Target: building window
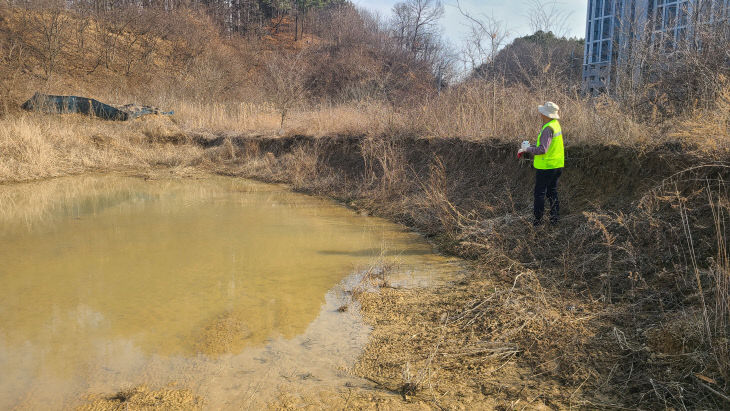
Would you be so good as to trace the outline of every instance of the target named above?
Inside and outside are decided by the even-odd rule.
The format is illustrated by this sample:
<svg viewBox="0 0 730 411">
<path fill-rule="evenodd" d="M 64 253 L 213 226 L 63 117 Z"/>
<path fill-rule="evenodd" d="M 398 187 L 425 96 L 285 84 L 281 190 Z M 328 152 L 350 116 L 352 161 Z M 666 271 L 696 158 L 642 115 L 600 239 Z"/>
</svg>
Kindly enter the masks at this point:
<svg viewBox="0 0 730 411">
<path fill-rule="evenodd" d="M 612 14 L 613 10 L 613 0 L 604 0 L 604 15 L 608 15 Z"/>
<path fill-rule="evenodd" d="M 665 23 L 665 27 L 669 28 L 670 27 L 674 27 L 676 23 L 677 13 L 677 6 L 675 5 L 671 5 L 666 8 L 667 9 Z"/>
<path fill-rule="evenodd" d="M 687 24 L 687 17 L 688 13 L 687 6 L 688 8 L 687 3 L 683 3 L 685 4 L 680 5 L 679 9 L 678 20 L 678 25 L 681 26 L 686 26 Z"/>
<path fill-rule="evenodd" d="M 601 61 L 605 62 L 609 61 L 610 54 L 611 42 L 609 41 L 603 41 L 601 47 Z"/>
<path fill-rule="evenodd" d="M 601 0 L 596 0 L 594 11 L 594 18 L 598 18 L 600 15 L 601 7 Z"/>
<path fill-rule="evenodd" d="M 611 18 L 609 17 L 604 19 L 602 24 L 603 28 L 602 33 L 602 39 L 606 39 L 610 38 L 611 30 Z"/>
<path fill-rule="evenodd" d="M 601 20 L 596 20 L 594 23 L 592 40 L 596 40 L 600 39 L 599 35 L 600 35 Z"/>
<path fill-rule="evenodd" d="M 599 61 L 599 44 L 598 42 L 594 42 L 592 46 L 591 62 L 594 63 L 598 63 Z"/>
<path fill-rule="evenodd" d="M 588 3 L 588 14 L 587 12 L 588 19 L 591 19 L 593 14 L 594 2 L 594 0 L 589 0 Z"/>
</svg>

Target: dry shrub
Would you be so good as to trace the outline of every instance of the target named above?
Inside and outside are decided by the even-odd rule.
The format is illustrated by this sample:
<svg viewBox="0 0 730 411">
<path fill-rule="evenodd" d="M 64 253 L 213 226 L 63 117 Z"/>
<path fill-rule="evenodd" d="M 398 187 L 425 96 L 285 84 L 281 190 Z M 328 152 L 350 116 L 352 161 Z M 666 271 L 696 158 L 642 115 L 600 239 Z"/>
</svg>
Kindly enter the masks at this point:
<svg viewBox="0 0 730 411">
<path fill-rule="evenodd" d="M 616 405 L 647 407 L 664 404 L 682 408 L 693 406 L 716 408 L 729 388 L 728 369 L 730 326 L 727 227 L 730 222 L 730 196 L 725 182 L 730 174 L 727 164 L 708 164 L 683 171 L 662 182 L 626 211 L 593 211 L 564 218 L 559 228 L 533 230 L 528 218 L 508 215 L 486 220 L 473 214 L 456 215 L 461 254 L 478 256 L 485 274 L 499 268 L 506 285 L 492 295 L 475 299 L 466 306 L 462 333 L 517 345 L 517 351 L 543 374 L 552 376 Z M 616 387 L 630 387 L 631 395 L 616 397 Z M 437 216 L 441 206 L 434 204 L 430 212 Z"/>
<path fill-rule="evenodd" d="M 460 334 L 469 336 L 462 346 L 466 352 L 481 345 L 490 348 L 484 355 L 493 360 L 506 361 L 519 355 L 533 365 L 535 373 L 559 378 L 564 382 L 575 386 L 589 379 L 596 379 L 601 376 L 593 364 L 596 353 L 589 348 L 600 333 L 600 322 L 587 322 L 596 308 L 589 303 L 580 302 L 576 299 L 559 298 L 553 290 L 545 289 L 542 284 L 543 280 L 536 272 L 505 269 L 499 275 L 512 278 L 486 296 L 473 295 L 462 312 L 455 313 L 454 323 L 462 329 Z"/>
<path fill-rule="evenodd" d="M 368 137 L 362 143 L 362 153 L 365 163 L 365 187 L 371 187 L 375 188 L 378 194 L 386 198 L 395 194 L 403 194 L 402 189 L 404 189 L 408 182 L 408 177 L 406 171 L 406 163 L 402 145 L 398 144 L 395 138 L 376 138 Z"/>
<path fill-rule="evenodd" d="M 411 174 L 412 183 L 419 188 L 412 196 L 407 207 L 412 208 L 411 217 L 414 224 L 419 227 L 429 227 L 432 232 L 440 235 L 444 238 L 456 238 L 461 228 L 459 223 L 464 218 L 458 208 L 452 201 L 452 197 L 456 197 L 453 192 L 454 188 L 448 181 L 445 164 L 440 157 L 434 156 L 429 165 L 427 178 L 421 178 L 416 175 Z"/>
<path fill-rule="evenodd" d="M 241 154 L 237 147 L 233 143 L 230 138 L 224 138 L 221 144 L 208 149 L 203 153 L 202 160 L 207 165 L 211 166 L 216 165 L 223 167 L 241 158 Z M 248 157 L 245 157 L 248 161 Z"/>
<path fill-rule="evenodd" d="M 288 179 L 295 190 L 301 190 L 307 187 L 311 187 L 311 182 L 316 181 L 319 165 L 319 157 L 316 149 L 299 147 L 292 152 L 286 155 L 283 159 L 287 164 L 286 168 L 289 174 Z"/>
<path fill-rule="evenodd" d="M 672 137 L 689 145 L 697 145 L 704 151 L 716 158 L 720 158 L 725 154 L 730 152 L 730 85 L 728 80 L 722 78 L 719 80 L 727 84 L 720 93 L 715 107 L 711 109 L 706 109 L 698 110 L 691 115 L 679 121 L 676 127 L 673 127 L 670 133 Z"/>
<path fill-rule="evenodd" d="M 483 81 L 474 81 L 448 90 L 437 97 L 432 98 L 406 112 L 407 122 L 421 130 L 423 134 L 436 137 L 457 137 L 473 139 L 490 138 L 515 139 L 520 135 L 531 135 L 536 133 L 537 121 L 536 110 L 539 100 L 524 87 L 517 86 L 508 88 Z M 494 87 L 498 87 L 495 94 Z"/>
</svg>

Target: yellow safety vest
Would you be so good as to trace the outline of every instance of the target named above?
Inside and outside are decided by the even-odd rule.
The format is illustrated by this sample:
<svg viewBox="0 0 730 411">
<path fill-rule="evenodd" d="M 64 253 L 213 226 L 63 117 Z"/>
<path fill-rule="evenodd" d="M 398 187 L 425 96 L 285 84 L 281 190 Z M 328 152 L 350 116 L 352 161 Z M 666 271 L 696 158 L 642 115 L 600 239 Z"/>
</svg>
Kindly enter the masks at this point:
<svg viewBox="0 0 730 411">
<path fill-rule="evenodd" d="M 544 125 L 537 140 L 537 146 L 540 147 L 540 139 L 545 129 L 549 127 L 553 130 L 553 137 L 546 153 L 542 155 L 536 155 L 534 159 L 534 168 L 544 170 L 562 168 L 564 167 L 564 147 L 561 127 L 558 120 L 553 120 Z"/>
</svg>

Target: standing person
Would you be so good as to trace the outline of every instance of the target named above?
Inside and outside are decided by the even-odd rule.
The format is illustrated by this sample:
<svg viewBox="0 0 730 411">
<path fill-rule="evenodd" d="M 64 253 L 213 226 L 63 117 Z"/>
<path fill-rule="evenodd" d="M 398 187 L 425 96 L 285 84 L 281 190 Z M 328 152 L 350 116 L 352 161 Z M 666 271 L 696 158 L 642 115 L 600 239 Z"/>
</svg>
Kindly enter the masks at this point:
<svg viewBox="0 0 730 411">
<path fill-rule="evenodd" d="M 519 154 L 526 152 L 534 155 L 534 166 L 536 170 L 536 179 L 534 193 L 534 226 L 541 225 L 545 207 L 545 197 L 550 201 L 550 221 L 553 225 L 559 221 L 559 202 L 557 188 L 558 180 L 561 175 L 564 164 L 564 147 L 561 126 L 559 122 L 559 106 L 551 101 L 537 107 L 544 125 L 538 137 L 536 145 L 519 149 Z"/>
</svg>

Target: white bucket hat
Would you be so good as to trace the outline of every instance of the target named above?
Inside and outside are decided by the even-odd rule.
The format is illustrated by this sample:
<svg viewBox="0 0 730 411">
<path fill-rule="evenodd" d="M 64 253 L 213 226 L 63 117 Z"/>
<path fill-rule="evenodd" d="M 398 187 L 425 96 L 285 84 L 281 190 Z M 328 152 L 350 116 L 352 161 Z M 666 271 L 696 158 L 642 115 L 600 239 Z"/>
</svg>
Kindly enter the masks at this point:
<svg viewBox="0 0 730 411">
<path fill-rule="evenodd" d="M 548 102 L 543 105 L 538 106 L 538 111 L 547 117 L 554 119 L 559 119 L 560 117 L 558 113 L 559 109 L 560 109 L 558 105 L 552 102 Z"/>
</svg>

